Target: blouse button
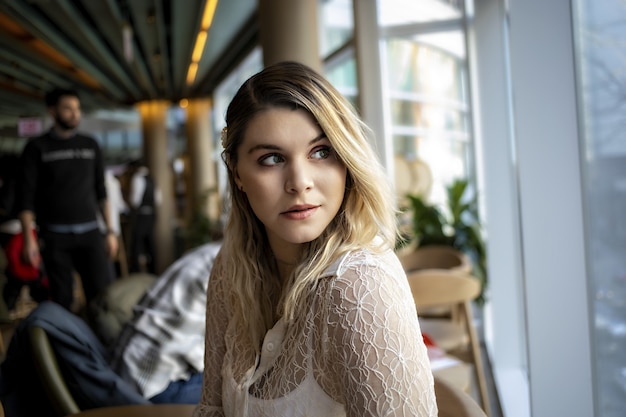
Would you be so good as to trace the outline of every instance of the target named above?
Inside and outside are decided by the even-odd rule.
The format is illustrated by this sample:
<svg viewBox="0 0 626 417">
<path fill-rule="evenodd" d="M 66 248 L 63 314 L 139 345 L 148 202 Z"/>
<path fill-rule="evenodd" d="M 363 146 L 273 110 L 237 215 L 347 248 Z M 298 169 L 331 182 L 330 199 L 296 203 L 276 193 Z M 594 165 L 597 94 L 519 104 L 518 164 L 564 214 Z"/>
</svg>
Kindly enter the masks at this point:
<svg viewBox="0 0 626 417">
<path fill-rule="evenodd" d="M 268 343 L 267 343 L 266 347 L 267 351 L 271 352 L 273 351 L 275 347 L 274 343 L 270 342 Z"/>
</svg>

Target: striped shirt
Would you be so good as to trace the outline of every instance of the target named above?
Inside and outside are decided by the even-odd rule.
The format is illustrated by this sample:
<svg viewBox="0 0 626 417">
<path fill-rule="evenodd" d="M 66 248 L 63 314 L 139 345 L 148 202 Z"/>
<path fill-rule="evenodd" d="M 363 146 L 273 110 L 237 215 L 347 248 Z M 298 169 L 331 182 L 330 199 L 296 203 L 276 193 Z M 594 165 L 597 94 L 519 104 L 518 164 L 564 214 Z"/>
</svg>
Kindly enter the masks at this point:
<svg viewBox="0 0 626 417">
<path fill-rule="evenodd" d="M 191 374 L 202 372 L 204 365 L 204 347 L 206 307 L 206 294 L 209 277 L 214 259 L 220 249 L 221 243 L 209 243 L 195 249 L 175 262 L 157 279 L 134 309 L 134 318 L 124 326 L 117 341 L 112 362 L 113 369 L 123 378 L 135 386 L 145 398 L 150 398 L 160 393 L 173 381 L 188 379 Z"/>
</svg>

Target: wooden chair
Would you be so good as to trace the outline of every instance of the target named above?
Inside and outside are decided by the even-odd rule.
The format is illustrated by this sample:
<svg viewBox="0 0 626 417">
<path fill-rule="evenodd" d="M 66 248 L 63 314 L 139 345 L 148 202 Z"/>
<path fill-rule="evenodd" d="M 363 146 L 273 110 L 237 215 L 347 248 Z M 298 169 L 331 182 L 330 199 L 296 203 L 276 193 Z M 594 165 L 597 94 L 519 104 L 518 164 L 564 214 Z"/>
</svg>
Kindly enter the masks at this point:
<svg viewBox="0 0 626 417">
<path fill-rule="evenodd" d="M 419 316 L 422 310 L 440 306 L 446 306 L 459 312 L 452 318 L 439 318 L 425 319 L 420 316 L 420 325 L 423 332 L 430 336 L 439 347 L 459 357 L 464 357 L 474 368 L 481 403 L 487 415 L 489 415 L 489 402 L 482 358 L 470 303 L 480 293 L 480 283 L 477 278 L 470 275 L 461 275 L 457 273 L 438 270 L 426 270 L 406 273 Z M 461 351 L 467 351 L 467 355 L 460 356 Z"/>
<path fill-rule="evenodd" d="M 463 274 L 472 274 L 473 264 L 468 256 L 454 247 L 442 245 L 430 245 L 428 246 L 422 246 L 415 248 L 410 248 L 399 251 L 398 256 L 405 271 L 409 272 L 417 270 L 440 269 Z"/>
<path fill-rule="evenodd" d="M 435 377 L 434 381 L 434 385 L 439 417 L 485 417 L 487 416 L 478 404 L 469 395 L 442 379 Z"/>
<path fill-rule="evenodd" d="M 398 256 L 405 272 L 436 270 L 442 270 L 457 273 L 464 275 L 471 274 L 473 269 L 473 265 L 469 257 L 461 251 L 450 246 L 440 245 L 431 245 L 415 248 L 407 248 L 400 251 Z M 452 310 L 447 306 L 439 306 L 421 310 L 421 315 L 431 317 L 450 317 L 456 315 L 456 311 Z"/>
<path fill-rule="evenodd" d="M 445 356 L 439 357 L 431 358 L 431 367 L 434 377 L 442 380 L 460 390 L 467 393 L 472 389 L 474 377 L 473 365 L 447 353 L 446 352 Z"/>
</svg>

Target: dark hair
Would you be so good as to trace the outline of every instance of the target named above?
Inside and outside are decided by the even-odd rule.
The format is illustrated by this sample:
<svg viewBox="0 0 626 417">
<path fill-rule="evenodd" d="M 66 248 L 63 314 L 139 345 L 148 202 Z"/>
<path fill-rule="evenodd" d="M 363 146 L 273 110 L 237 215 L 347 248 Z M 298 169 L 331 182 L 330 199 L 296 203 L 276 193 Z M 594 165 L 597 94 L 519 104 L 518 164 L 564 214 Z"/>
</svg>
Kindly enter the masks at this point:
<svg viewBox="0 0 626 417">
<path fill-rule="evenodd" d="M 45 103 L 48 107 L 52 107 L 56 106 L 59 102 L 61 97 L 68 96 L 79 98 L 79 96 L 76 90 L 64 88 L 56 88 L 46 93 L 45 98 Z"/>
</svg>

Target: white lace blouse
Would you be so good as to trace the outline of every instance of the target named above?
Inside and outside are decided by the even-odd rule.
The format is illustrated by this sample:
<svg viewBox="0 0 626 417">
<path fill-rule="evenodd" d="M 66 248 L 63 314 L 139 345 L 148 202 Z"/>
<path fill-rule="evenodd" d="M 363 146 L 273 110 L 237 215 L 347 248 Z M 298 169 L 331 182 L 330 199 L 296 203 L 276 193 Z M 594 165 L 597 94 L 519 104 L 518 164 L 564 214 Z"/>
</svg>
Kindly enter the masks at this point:
<svg viewBox="0 0 626 417">
<path fill-rule="evenodd" d="M 403 416 L 436 417 L 437 413 L 431 369 L 419 327 L 415 307 L 402 266 L 392 251 L 382 254 L 361 250 L 345 255 L 328 268 L 320 278 L 314 292 L 293 322 L 288 324 L 281 319 L 265 336 L 260 357 L 256 357 L 253 348 L 243 343 L 241 335 L 230 323 L 229 306 L 224 302 L 229 280 L 218 273 L 212 275 L 209 284 L 207 303 L 206 349 L 203 394 L 201 402 L 194 411 L 193 417 L 322 416 Z"/>
</svg>

